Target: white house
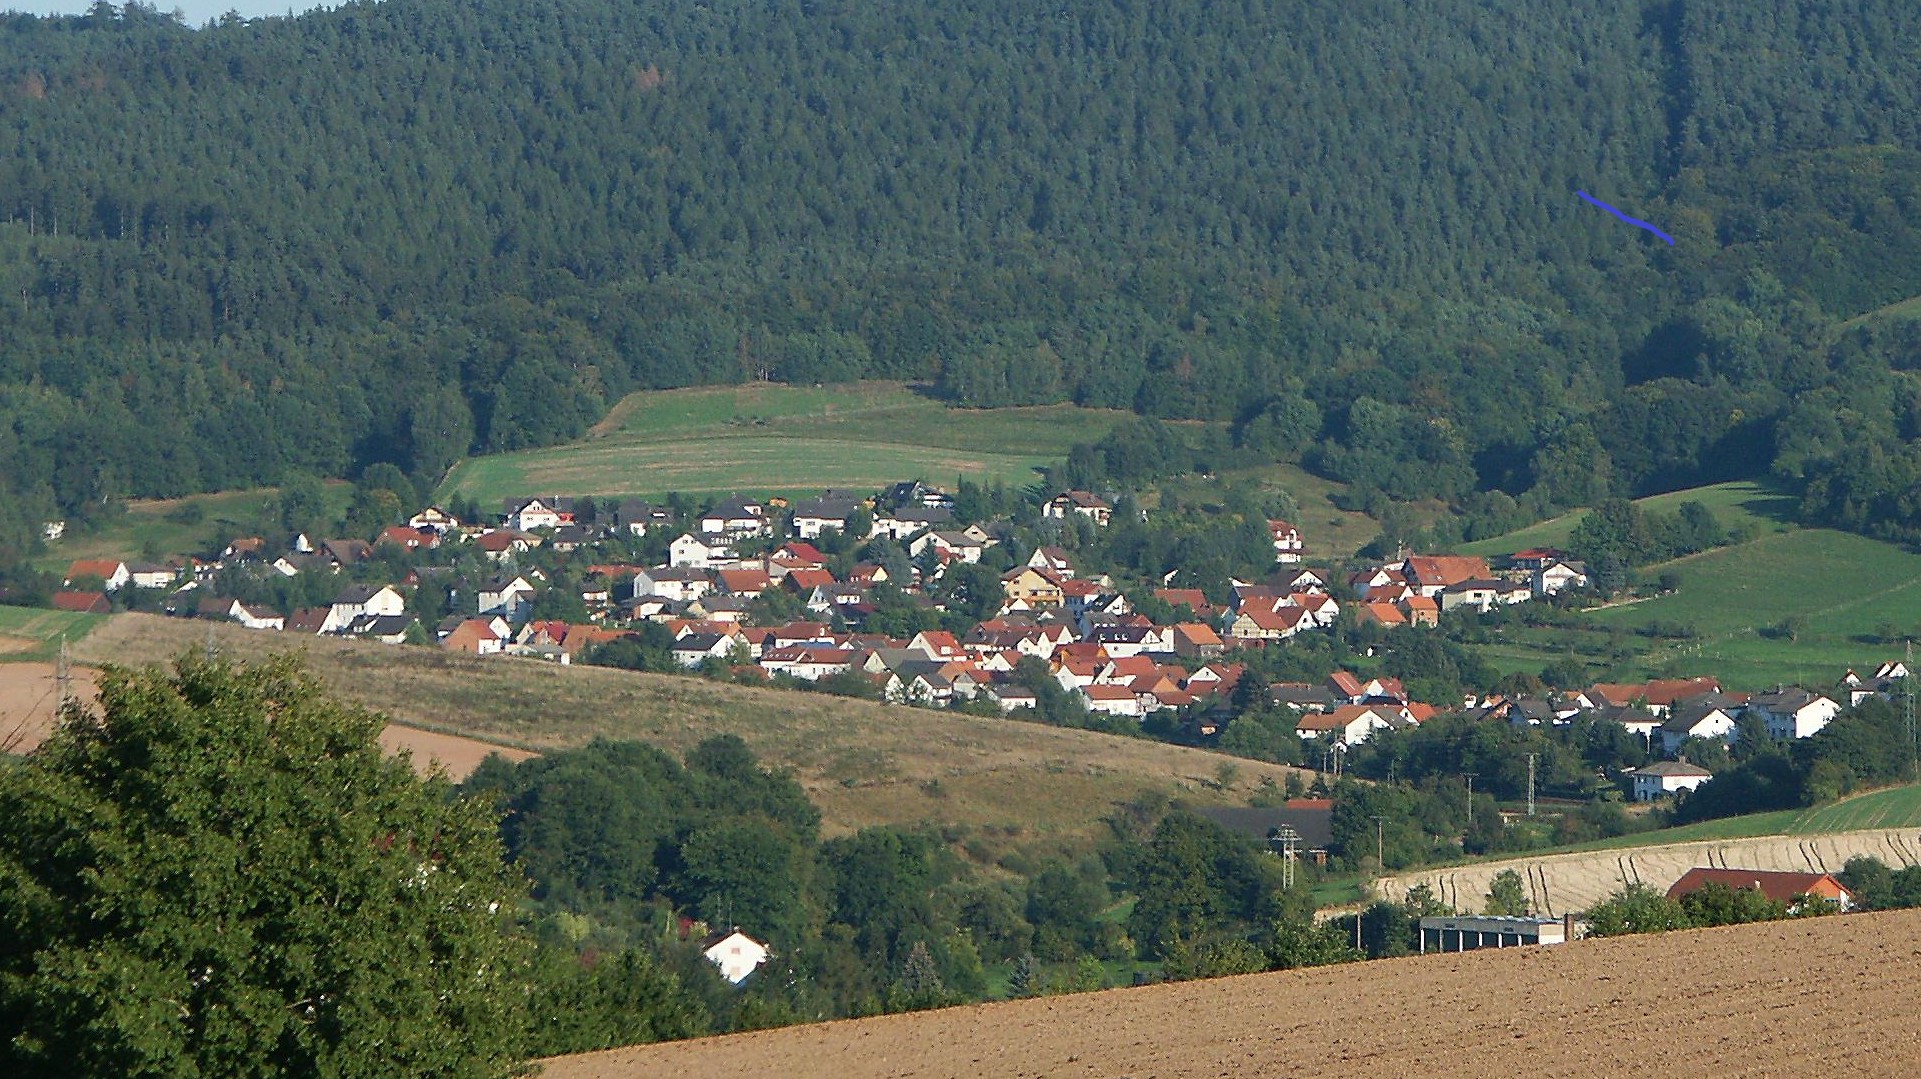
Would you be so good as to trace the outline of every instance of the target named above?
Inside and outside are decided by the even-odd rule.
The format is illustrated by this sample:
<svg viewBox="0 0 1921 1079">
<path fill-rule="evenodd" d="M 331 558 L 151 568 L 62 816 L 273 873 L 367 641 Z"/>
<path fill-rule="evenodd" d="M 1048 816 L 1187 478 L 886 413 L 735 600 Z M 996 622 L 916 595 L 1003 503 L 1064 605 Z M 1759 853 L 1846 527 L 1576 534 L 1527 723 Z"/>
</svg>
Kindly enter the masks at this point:
<svg viewBox="0 0 1921 1079">
<path fill-rule="evenodd" d="M 716 506 L 702 515 L 699 520 L 699 531 L 711 535 L 726 535 L 732 537 L 748 536 L 762 534 L 766 529 L 765 509 L 760 503 L 741 499 L 735 499 Z"/>
<path fill-rule="evenodd" d="M 1275 553 L 1275 562 L 1279 564 L 1296 564 L 1302 561 L 1305 551 L 1304 539 L 1299 529 L 1288 522 L 1280 520 L 1269 520 L 1267 524 Z"/>
<path fill-rule="evenodd" d="M 228 614 L 231 618 L 246 628 L 258 630 L 283 630 L 285 626 L 285 617 L 270 608 L 262 606 L 249 606 L 236 601 Z"/>
<path fill-rule="evenodd" d="M 791 512 L 791 527 L 796 535 L 804 539 L 819 538 L 826 530 L 838 531 L 843 529 L 859 504 L 854 499 L 837 497 L 802 501 L 793 506 Z"/>
<path fill-rule="evenodd" d="M 359 618 L 369 615 L 401 615 L 405 609 L 405 598 L 390 585 L 354 584 L 343 589 L 330 606 L 319 632 L 325 634 L 343 632 Z"/>
<path fill-rule="evenodd" d="M 1664 752 L 1673 754 L 1690 738 L 1715 738 L 1731 740 L 1736 727 L 1735 709 L 1722 704 L 1717 699 L 1697 703 L 1677 704 L 1659 729 Z"/>
<path fill-rule="evenodd" d="M 1630 782 L 1632 798 L 1636 801 L 1646 802 L 1670 796 L 1679 791 L 1692 790 L 1711 779 L 1712 773 L 1697 765 L 1684 761 L 1660 761 L 1624 773 Z"/>
<path fill-rule="evenodd" d="M 632 581 L 635 596 L 655 595 L 678 602 L 690 602 L 699 599 L 715 587 L 710 570 L 691 567 L 671 567 L 666 569 L 650 568 L 637 573 Z"/>
<path fill-rule="evenodd" d="M 678 537 L 669 544 L 669 567 L 704 569 L 720 564 L 733 561 L 733 552 L 727 541 L 715 538 L 705 539 L 689 533 Z"/>
<path fill-rule="evenodd" d="M 179 575 L 175 569 L 166 565 L 150 563 L 136 563 L 127 565 L 129 576 L 129 582 L 133 587 L 146 589 L 165 588 L 175 583 Z"/>
<path fill-rule="evenodd" d="M 1570 588 L 1579 589 L 1590 585 L 1585 563 L 1560 560 L 1555 560 L 1532 574 L 1532 589 L 1535 595 L 1553 595 Z"/>
<path fill-rule="evenodd" d="M 497 615 L 511 622 L 521 621 L 530 613 L 535 589 L 525 578 L 518 576 L 500 576 L 492 579 L 481 587 L 477 599 L 477 615 Z"/>
<path fill-rule="evenodd" d="M 1796 687 L 1789 687 L 1770 693 L 1756 695 L 1749 700 L 1749 710 L 1764 719 L 1771 736 L 1777 739 L 1807 738 L 1824 728 L 1841 711 L 1841 706 L 1830 698 Z"/>
<path fill-rule="evenodd" d="M 771 953 L 767 946 L 735 929 L 708 942 L 702 954 L 718 967 L 723 978 L 735 985 L 739 985 L 770 957 Z"/>
<path fill-rule="evenodd" d="M 70 587 L 77 581 L 87 578 L 99 578 L 102 582 L 102 589 L 107 592 L 114 592 L 131 581 L 131 572 L 126 563 L 118 560 L 78 560 L 71 563 L 64 583 Z"/>
<path fill-rule="evenodd" d="M 1058 495 L 1042 506 L 1042 516 L 1055 519 L 1064 519 L 1071 513 L 1087 517 L 1100 526 L 1106 526 L 1111 519 L 1112 507 L 1106 500 L 1086 491 L 1071 490 Z"/>
<path fill-rule="evenodd" d="M 1331 734 L 1339 744 L 1353 745 L 1366 741 L 1375 731 L 1411 727 L 1414 723 L 1405 710 L 1396 706 L 1351 704 L 1340 706 L 1330 711 L 1304 713 L 1297 722 L 1296 733 L 1304 739 Z"/>
<path fill-rule="evenodd" d="M 409 518 L 407 525 L 416 531 L 431 532 L 441 535 L 458 531 L 462 526 L 461 522 L 452 515 L 437 507 L 430 506 Z"/>
<path fill-rule="evenodd" d="M 510 528 L 525 532 L 531 532 L 536 530 L 557 528 L 563 521 L 561 514 L 554 508 L 537 498 L 522 503 L 506 516 L 505 524 Z"/>
</svg>

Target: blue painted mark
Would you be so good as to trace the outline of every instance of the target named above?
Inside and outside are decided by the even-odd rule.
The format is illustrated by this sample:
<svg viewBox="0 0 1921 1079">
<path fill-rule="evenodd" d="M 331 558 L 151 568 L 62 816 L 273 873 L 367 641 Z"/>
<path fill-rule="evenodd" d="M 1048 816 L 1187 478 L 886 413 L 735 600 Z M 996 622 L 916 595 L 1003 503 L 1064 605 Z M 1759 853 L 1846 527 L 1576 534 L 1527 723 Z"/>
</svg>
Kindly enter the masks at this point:
<svg viewBox="0 0 1921 1079">
<path fill-rule="evenodd" d="M 1652 232 L 1668 242 L 1671 246 L 1676 243 L 1673 237 L 1647 222 L 1628 216 L 1609 204 L 1593 198 L 1582 191 L 1577 191 L 1578 196 L 1589 203 L 1603 209 L 1623 221 Z"/>
</svg>

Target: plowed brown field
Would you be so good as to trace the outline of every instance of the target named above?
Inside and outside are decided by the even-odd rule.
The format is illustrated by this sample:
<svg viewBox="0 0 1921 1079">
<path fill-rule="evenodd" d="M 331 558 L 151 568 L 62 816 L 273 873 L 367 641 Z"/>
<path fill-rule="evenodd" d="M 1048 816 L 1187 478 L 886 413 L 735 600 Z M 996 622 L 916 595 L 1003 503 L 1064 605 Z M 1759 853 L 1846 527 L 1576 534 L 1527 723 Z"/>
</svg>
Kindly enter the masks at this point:
<svg viewBox="0 0 1921 1079">
<path fill-rule="evenodd" d="M 835 1079 L 863 1076 L 1153 1076 L 1349 1076 L 1394 1079 L 1431 1076 L 1806 1075 L 1911 1076 L 1921 1064 L 1921 1009 L 1913 989 L 1921 980 L 1921 912 L 1894 912 L 1590 941 L 1555 947 L 1440 955 L 883 1017 L 590 1054 L 549 1061 L 546 1079 L 626 1079 L 643 1076 L 770 1076 Z"/>
</svg>

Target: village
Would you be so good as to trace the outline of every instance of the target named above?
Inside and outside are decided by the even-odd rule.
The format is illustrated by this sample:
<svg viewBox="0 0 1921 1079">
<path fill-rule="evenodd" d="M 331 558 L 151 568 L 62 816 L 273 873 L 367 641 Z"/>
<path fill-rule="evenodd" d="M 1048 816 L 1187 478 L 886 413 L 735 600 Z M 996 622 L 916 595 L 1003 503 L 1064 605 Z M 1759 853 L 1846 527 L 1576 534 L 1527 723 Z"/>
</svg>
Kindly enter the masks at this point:
<svg viewBox="0 0 1921 1079">
<path fill-rule="evenodd" d="M 369 540 L 291 537 L 282 550 L 261 536 L 236 537 L 213 557 L 158 564 L 86 559 L 70 565 L 56 608 L 106 613 L 119 597 L 148 593 L 167 614 L 233 622 L 253 630 L 349 637 L 555 662 L 608 662 L 596 652 L 627 642 L 655 647 L 664 669 L 817 688 L 899 704 L 1010 714 L 1036 711 L 1045 695 L 1105 722 L 1157 723 L 1203 745 L 1251 706 L 1290 714 L 1306 760 L 1338 772 L 1342 752 L 1381 731 L 1411 729 L 1444 712 L 1489 722 L 1556 727 L 1583 717 L 1617 722 L 1659 758 L 1621 777 L 1631 797 L 1648 801 L 1700 786 L 1712 773 L 1685 757 L 1694 740 L 1733 742 L 1744 718 L 1756 718 L 1775 739 L 1807 738 L 1862 699 L 1899 693 L 1908 670 L 1892 661 L 1864 676 L 1848 670 L 1826 690 L 1784 686 L 1753 694 L 1726 689 L 1713 677 L 1551 688 L 1532 696 L 1472 691 L 1458 700 L 1417 701 L 1398 679 L 1331 670 L 1321 679 L 1248 685 L 1250 651 L 1284 646 L 1291 638 L 1351 624 L 1393 633 L 1431 630 L 1452 614 L 1562 598 L 1591 587 L 1586 565 L 1555 549 L 1531 548 L 1500 558 L 1406 554 L 1344 573 L 1311 564 L 1303 531 L 1285 520 L 1266 520 L 1273 561 L 1264 579 L 1154 588 L 1140 603 L 1106 574 L 1086 573 L 1064 547 L 1040 542 L 1024 550 L 1008 519 L 960 520 L 949 492 L 913 480 L 873 493 L 832 492 L 806 500 L 729 498 L 689 512 L 636 499 L 514 498 L 488 520 L 465 520 L 431 506 Z M 1108 528 L 1116 506 L 1096 493 L 1069 489 L 1040 503 L 1037 523 L 1058 530 Z M 282 610 L 253 598 L 274 578 L 340 582 L 329 603 Z M 645 549 L 665 557 L 631 559 Z"/>
</svg>

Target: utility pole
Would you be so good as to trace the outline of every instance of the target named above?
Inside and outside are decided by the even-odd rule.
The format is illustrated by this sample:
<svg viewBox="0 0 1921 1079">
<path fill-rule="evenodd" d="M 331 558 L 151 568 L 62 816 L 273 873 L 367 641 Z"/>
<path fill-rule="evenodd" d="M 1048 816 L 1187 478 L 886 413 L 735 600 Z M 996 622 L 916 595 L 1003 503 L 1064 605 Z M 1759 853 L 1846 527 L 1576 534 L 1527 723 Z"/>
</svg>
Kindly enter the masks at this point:
<svg viewBox="0 0 1921 1079">
<path fill-rule="evenodd" d="M 1373 814 L 1372 818 L 1377 825 L 1377 864 L 1380 873 L 1385 874 L 1384 851 L 1384 816 Z"/>
<path fill-rule="evenodd" d="M 1472 785 L 1477 773 L 1462 773 L 1466 782 L 1467 800 L 1467 825 L 1470 830 L 1473 824 L 1472 805 Z"/>
<path fill-rule="evenodd" d="M 1921 780 L 1921 759 L 1917 759 L 1916 724 L 1916 706 L 1914 685 L 1915 677 L 1913 670 L 1913 642 L 1910 638 L 1906 643 L 1904 666 L 1907 672 L 1903 677 L 1904 686 L 1906 731 L 1909 742 L 1911 782 Z"/>
<path fill-rule="evenodd" d="M 1529 817 L 1535 816 L 1536 807 L 1536 754 L 1530 752 L 1527 756 L 1527 788 L 1526 811 Z"/>
<path fill-rule="evenodd" d="M 1276 837 L 1281 844 L 1283 863 L 1282 883 L 1284 891 L 1294 888 L 1297 851 L 1300 835 L 1291 825 L 1282 825 L 1276 831 Z"/>
<path fill-rule="evenodd" d="M 59 705 L 62 713 L 73 699 L 71 687 L 72 680 L 67 642 L 64 633 L 60 638 L 60 646 L 56 669 L 56 680 L 59 692 Z"/>
</svg>

